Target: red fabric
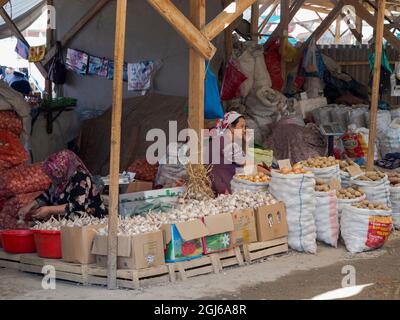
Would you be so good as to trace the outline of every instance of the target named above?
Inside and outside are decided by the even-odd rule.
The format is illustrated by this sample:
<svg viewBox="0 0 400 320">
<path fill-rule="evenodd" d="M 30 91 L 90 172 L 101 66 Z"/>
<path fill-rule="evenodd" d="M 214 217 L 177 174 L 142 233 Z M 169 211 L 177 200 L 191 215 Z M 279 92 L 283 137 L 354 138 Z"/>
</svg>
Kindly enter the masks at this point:
<svg viewBox="0 0 400 320">
<path fill-rule="evenodd" d="M 13 111 L 0 111 L 0 130 L 6 130 L 10 132 L 11 132 L 18 137 L 22 134 L 23 126 L 21 118 Z"/>
<path fill-rule="evenodd" d="M 156 177 L 158 169 L 159 164 L 153 165 L 149 164 L 145 159 L 138 159 L 140 160 L 136 160 L 133 164 L 131 164 L 127 171 L 131 172 L 136 173 L 135 178 L 135 179 L 139 180 L 148 181 L 154 181 Z"/>
<path fill-rule="evenodd" d="M 0 229 L 16 229 L 25 228 L 29 227 L 27 222 L 31 219 L 31 215 L 26 215 L 24 224 L 19 224 L 17 223 L 19 219 L 18 214 L 20 209 L 34 200 L 42 193 L 40 192 L 34 192 L 36 193 L 21 194 L 11 198 L 4 202 L 3 208 L 0 212 Z"/>
<path fill-rule="evenodd" d="M 41 191 L 42 192 L 48 189 L 51 183 L 51 181 L 45 173 L 42 168 L 42 163 L 38 163 L 33 165 L 21 165 L 17 167 L 10 169 L 0 176 L 0 198 L 8 197 L 12 197 L 16 195 L 29 193 Z"/>
<path fill-rule="evenodd" d="M 240 97 L 240 86 L 247 78 L 234 64 L 232 61 L 229 61 L 225 71 L 224 77 L 221 90 L 221 100 L 231 100 Z"/>
<path fill-rule="evenodd" d="M 9 131 L 4 130 L 0 130 L 0 172 L 13 167 L 20 165 L 28 160 L 28 155 L 26 151 L 17 136 Z"/>
<path fill-rule="evenodd" d="M 281 68 L 281 56 L 279 50 L 279 42 L 277 41 L 269 46 L 265 49 L 264 54 L 265 61 L 272 83 L 272 88 L 277 91 L 282 91 L 284 82 L 282 77 Z"/>
</svg>

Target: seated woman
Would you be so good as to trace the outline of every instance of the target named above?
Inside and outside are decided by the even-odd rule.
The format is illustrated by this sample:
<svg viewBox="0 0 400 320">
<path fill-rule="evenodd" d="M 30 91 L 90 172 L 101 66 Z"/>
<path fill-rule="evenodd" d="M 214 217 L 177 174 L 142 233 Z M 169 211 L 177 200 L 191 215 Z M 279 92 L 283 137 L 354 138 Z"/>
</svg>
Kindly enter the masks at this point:
<svg viewBox="0 0 400 320">
<path fill-rule="evenodd" d="M 34 201 L 20 210 L 19 214 L 21 218 L 32 211 L 32 218 L 37 219 L 47 219 L 53 216 L 62 216 L 67 218 L 72 215 L 90 214 L 96 217 L 102 217 L 106 214 L 106 210 L 95 184 L 89 171 L 77 155 L 67 149 L 50 156 L 43 164 L 43 169 L 52 181 L 51 187 Z"/>
<path fill-rule="evenodd" d="M 231 181 L 236 172 L 237 169 L 245 166 L 246 162 L 246 151 L 248 140 L 244 139 L 249 135 L 246 135 L 246 123 L 244 117 L 238 113 L 233 111 L 225 114 L 224 119 L 219 120 L 216 127 L 216 136 L 210 139 L 210 147 L 209 149 L 210 161 L 213 165 L 210 174 L 213 190 L 216 195 L 221 194 L 231 193 Z M 219 139 L 219 150 L 216 149 L 212 141 L 214 139 Z M 219 157 L 212 156 L 219 152 Z"/>
</svg>

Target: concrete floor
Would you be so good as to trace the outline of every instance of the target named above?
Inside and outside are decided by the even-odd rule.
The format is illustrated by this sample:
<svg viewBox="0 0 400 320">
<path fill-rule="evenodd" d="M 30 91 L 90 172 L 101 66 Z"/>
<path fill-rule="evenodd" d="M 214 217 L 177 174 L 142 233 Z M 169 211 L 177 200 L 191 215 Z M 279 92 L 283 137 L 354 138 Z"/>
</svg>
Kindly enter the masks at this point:
<svg viewBox="0 0 400 320">
<path fill-rule="evenodd" d="M 342 288 L 343 273 L 343 266 L 351 266 L 355 268 L 356 274 L 356 285 L 374 283 L 369 287 L 365 289 L 359 294 L 349 299 L 400 299 L 400 233 L 395 233 L 383 248 L 370 252 L 353 255 L 348 253 L 341 244 L 338 249 L 331 248 L 321 244 L 316 255 L 305 254 L 291 251 L 288 254 L 270 257 L 262 262 L 238 268 L 229 269 L 220 274 L 213 274 L 196 277 L 183 282 L 150 287 L 139 290 L 120 290 L 108 291 L 105 287 L 97 286 L 84 286 L 64 281 L 57 281 L 56 290 L 44 290 L 41 286 L 42 276 L 5 269 L 0 269 L 0 299 L 59 299 L 63 300 L 74 299 L 157 299 L 165 300 L 188 299 L 309 299 L 328 291 Z"/>
</svg>

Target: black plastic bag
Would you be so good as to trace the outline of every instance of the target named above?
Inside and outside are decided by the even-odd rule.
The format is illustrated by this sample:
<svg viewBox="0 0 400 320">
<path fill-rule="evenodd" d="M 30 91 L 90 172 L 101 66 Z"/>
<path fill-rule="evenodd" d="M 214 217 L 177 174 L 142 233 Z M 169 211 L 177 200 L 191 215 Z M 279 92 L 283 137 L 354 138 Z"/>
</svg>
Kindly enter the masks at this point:
<svg viewBox="0 0 400 320">
<path fill-rule="evenodd" d="M 49 70 L 49 78 L 53 83 L 57 85 L 61 85 L 65 83 L 66 79 L 66 68 L 61 48 L 61 43 L 57 41 L 56 46 L 56 50 L 57 50 L 56 54 L 51 63 Z"/>
</svg>

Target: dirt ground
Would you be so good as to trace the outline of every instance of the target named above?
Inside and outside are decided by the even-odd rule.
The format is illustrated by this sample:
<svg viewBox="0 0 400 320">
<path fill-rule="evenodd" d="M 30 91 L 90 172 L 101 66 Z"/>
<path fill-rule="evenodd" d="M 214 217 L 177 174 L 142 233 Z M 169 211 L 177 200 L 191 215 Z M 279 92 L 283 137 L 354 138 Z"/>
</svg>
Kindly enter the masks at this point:
<svg viewBox="0 0 400 320">
<path fill-rule="evenodd" d="M 41 286 L 42 276 L 5 269 L 0 269 L 0 299 L 59 299 L 63 300 L 76 299 L 80 300 L 87 299 L 154 299 L 158 300 L 203 299 L 309 299 L 328 291 L 342 288 L 343 273 L 343 266 L 352 266 L 356 272 L 356 285 L 374 283 L 359 294 L 349 299 L 400 299 L 400 234 L 396 232 L 383 248 L 370 252 L 353 255 L 346 251 L 343 245 L 336 249 L 320 244 L 316 255 L 305 254 L 291 251 L 287 254 L 270 257 L 262 262 L 238 268 L 231 268 L 219 274 L 211 274 L 188 279 L 187 281 L 150 287 L 139 290 L 116 290 L 110 291 L 101 286 L 84 286 L 64 281 L 57 281 L 56 290 L 44 290 Z"/>
</svg>

